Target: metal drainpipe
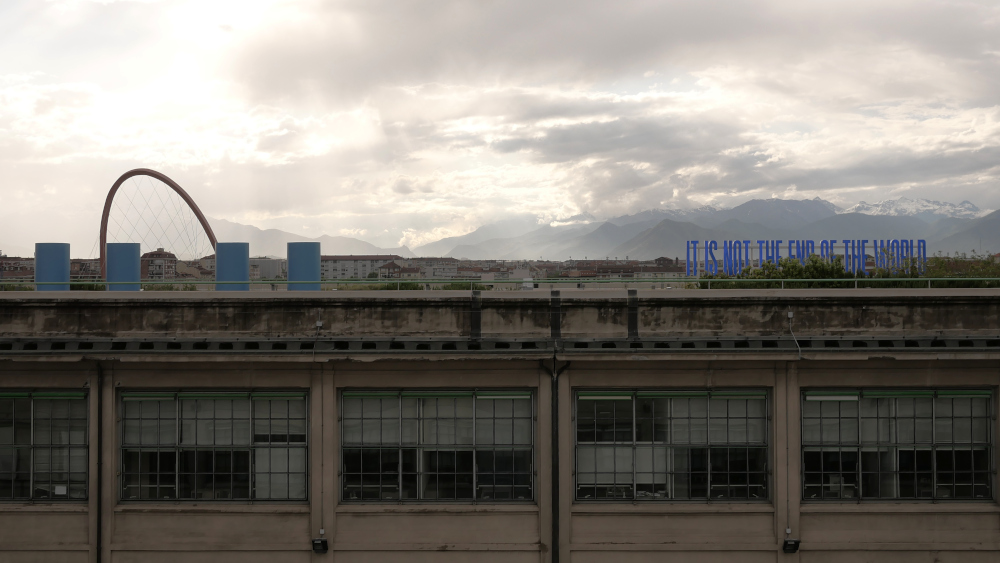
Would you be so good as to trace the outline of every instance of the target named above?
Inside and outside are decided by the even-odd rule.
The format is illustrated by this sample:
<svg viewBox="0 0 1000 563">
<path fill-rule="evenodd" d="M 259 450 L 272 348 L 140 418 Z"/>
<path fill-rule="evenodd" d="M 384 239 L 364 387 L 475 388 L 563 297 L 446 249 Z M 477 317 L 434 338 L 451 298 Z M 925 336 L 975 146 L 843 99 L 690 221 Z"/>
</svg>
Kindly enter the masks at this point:
<svg viewBox="0 0 1000 563">
<path fill-rule="evenodd" d="M 97 364 L 97 381 L 96 388 L 90 391 L 97 393 L 97 422 L 98 426 L 97 447 L 97 470 L 96 493 L 97 497 L 96 502 L 97 517 L 96 540 L 96 562 L 101 563 L 102 557 L 102 532 L 103 524 L 102 503 L 103 473 L 102 469 L 103 449 L 103 370 L 99 361 Z"/>
<path fill-rule="evenodd" d="M 560 547 L 559 522 L 560 505 L 559 492 L 559 476 L 560 472 L 559 459 L 559 435 L 558 428 L 559 412 L 558 408 L 559 404 L 558 374 L 556 360 L 556 352 L 553 351 L 551 378 L 551 425 L 552 429 L 551 444 L 551 466 L 551 485 L 552 489 L 551 504 L 552 516 L 551 563 L 559 563 Z"/>
</svg>

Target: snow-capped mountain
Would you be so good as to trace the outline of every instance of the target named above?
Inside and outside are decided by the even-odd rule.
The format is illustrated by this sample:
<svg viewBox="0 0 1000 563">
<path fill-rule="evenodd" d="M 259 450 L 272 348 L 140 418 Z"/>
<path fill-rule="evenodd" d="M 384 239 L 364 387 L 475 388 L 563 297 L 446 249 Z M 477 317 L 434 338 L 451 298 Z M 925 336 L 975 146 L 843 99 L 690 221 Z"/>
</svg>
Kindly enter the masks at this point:
<svg viewBox="0 0 1000 563">
<path fill-rule="evenodd" d="M 912 216 L 931 221 L 945 217 L 964 219 L 970 219 L 982 216 L 991 212 L 993 210 L 981 210 L 974 204 L 968 201 L 963 201 L 959 204 L 923 199 L 911 199 L 902 197 L 895 200 L 883 200 L 872 204 L 862 201 L 851 207 L 844 209 L 839 213 L 858 213 L 870 215 L 903 216 Z"/>
</svg>

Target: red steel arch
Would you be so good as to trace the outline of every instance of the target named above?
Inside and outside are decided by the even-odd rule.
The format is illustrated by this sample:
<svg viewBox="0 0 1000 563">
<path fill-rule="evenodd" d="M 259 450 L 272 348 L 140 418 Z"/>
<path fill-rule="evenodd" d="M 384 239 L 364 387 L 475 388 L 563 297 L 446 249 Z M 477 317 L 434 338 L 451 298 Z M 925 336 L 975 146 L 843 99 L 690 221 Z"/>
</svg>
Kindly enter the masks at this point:
<svg viewBox="0 0 1000 563">
<path fill-rule="evenodd" d="M 100 266 L 102 279 L 106 279 L 106 260 L 107 226 L 114 196 L 124 181 L 135 176 L 149 176 L 162 182 L 175 191 L 187 204 L 197 218 L 207 234 L 214 250 L 217 244 L 217 239 L 208 221 L 190 195 L 174 181 L 162 173 L 149 169 L 140 168 L 131 170 L 123 174 L 113 185 L 107 196 L 102 215 L 100 231 Z"/>
</svg>

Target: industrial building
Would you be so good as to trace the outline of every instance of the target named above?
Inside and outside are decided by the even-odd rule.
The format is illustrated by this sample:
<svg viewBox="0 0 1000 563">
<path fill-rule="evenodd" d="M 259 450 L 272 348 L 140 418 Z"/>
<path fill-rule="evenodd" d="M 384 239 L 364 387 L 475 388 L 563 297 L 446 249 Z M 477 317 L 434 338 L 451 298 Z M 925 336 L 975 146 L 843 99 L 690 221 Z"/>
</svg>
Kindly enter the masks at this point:
<svg viewBox="0 0 1000 563">
<path fill-rule="evenodd" d="M 697 290 L 576 290 L 502 292 L 454 291 L 290 292 L 0 292 L 0 560 L 12 562 L 304 562 L 311 561 L 502 562 L 692 561 L 811 562 L 899 561 L 994 562 L 1000 558 L 1000 506 L 997 493 L 997 390 L 1000 385 L 1000 295 L 989 289 Z"/>
</svg>

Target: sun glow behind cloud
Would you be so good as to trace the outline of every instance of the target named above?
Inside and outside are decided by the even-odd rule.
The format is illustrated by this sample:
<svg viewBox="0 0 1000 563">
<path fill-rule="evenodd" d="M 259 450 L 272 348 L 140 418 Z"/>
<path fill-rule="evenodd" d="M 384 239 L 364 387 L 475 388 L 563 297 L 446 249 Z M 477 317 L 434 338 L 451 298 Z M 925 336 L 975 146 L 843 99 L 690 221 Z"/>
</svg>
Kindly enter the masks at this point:
<svg viewBox="0 0 1000 563">
<path fill-rule="evenodd" d="M 984 207 L 1000 206 L 1000 53 L 997 7 L 989 4 L 841 4 L 838 8 L 790 3 L 673 5 L 637 3 L 617 8 L 602 2 L 473 4 L 461 2 L 391 3 L 371 2 L 11 2 L 0 9 L 0 22 L 18 22 L 0 42 L 0 199 L 0 248 L 13 252 L 45 238 L 92 242 L 104 192 L 121 172 L 140 165 L 160 169 L 187 187 L 210 216 L 312 234 L 353 234 L 382 246 L 422 244 L 508 216 L 531 214 L 553 222 L 587 212 L 599 219 L 649 208 L 736 204 L 754 197 L 822 197 L 843 205 L 898 195 L 974 201 Z"/>
</svg>

